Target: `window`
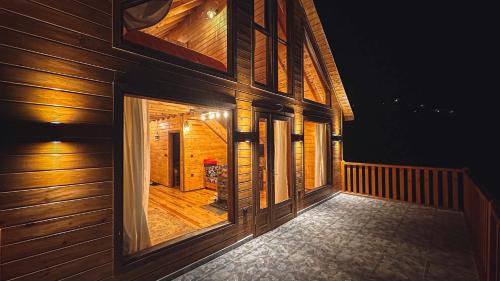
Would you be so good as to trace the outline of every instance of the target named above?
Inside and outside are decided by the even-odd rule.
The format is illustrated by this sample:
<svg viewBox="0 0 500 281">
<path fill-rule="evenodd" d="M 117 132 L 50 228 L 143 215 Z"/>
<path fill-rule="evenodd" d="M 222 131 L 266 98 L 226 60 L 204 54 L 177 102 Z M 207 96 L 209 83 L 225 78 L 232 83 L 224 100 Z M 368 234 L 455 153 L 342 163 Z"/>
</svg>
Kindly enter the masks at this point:
<svg viewBox="0 0 500 281">
<path fill-rule="evenodd" d="M 123 254 L 130 255 L 161 243 L 178 241 L 229 222 L 229 214 L 233 209 L 228 203 L 232 193 L 228 168 L 228 142 L 228 128 L 231 128 L 231 111 L 168 102 L 164 102 L 126 96 L 124 100 L 123 183 Z"/>
<path fill-rule="evenodd" d="M 288 59 L 287 50 L 288 46 L 287 33 L 287 13 L 286 0 L 277 0 L 277 28 L 278 38 L 277 42 L 278 46 L 278 91 L 282 93 L 288 93 Z"/>
<path fill-rule="evenodd" d="M 287 24 L 287 0 L 254 0 L 254 39 L 253 70 L 254 80 L 257 84 L 270 89 L 277 89 L 279 93 L 288 94 L 288 47 Z M 275 4 L 275 14 L 269 13 L 269 8 L 271 4 Z M 277 80 L 276 85 L 273 85 L 273 75 L 277 75 Z M 274 27 L 268 24 L 275 20 L 276 24 Z M 271 53 L 277 56 L 271 60 Z M 275 61 L 275 65 L 272 65 L 271 61 Z"/>
<path fill-rule="evenodd" d="M 228 15 L 227 0 L 206 0 L 188 1 L 180 0 L 160 1 L 150 0 L 137 5 L 122 5 L 122 35 L 123 41 L 146 48 L 193 63 L 203 65 L 221 72 L 227 72 L 228 67 Z"/>
<path fill-rule="evenodd" d="M 327 123 L 321 123 L 309 121 L 304 121 L 304 168 L 305 188 L 306 192 L 322 187 L 328 184 L 329 178 L 329 162 L 328 158 L 329 144 L 328 140 L 329 132 Z"/>
<path fill-rule="evenodd" d="M 308 37 L 306 32 L 303 48 L 303 56 L 304 60 L 303 67 L 303 75 L 304 95 L 304 99 L 327 105 L 329 104 L 329 100 L 328 93 L 323 77 L 321 75 L 321 71 L 319 66 L 319 62 L 312 46 L 312 44 Z"/>
<path fill-rule="evenodd" d="M 254 38 L 253 73 L 255 82 L 264 86 L 270 86 L 270 69 L 269 56 L 270 52 L 269 48 L 270 40 L 270 30 L 268 24 L 267 10 L 268 10 L 267 0 L 254 0 Z"/>
</svg>

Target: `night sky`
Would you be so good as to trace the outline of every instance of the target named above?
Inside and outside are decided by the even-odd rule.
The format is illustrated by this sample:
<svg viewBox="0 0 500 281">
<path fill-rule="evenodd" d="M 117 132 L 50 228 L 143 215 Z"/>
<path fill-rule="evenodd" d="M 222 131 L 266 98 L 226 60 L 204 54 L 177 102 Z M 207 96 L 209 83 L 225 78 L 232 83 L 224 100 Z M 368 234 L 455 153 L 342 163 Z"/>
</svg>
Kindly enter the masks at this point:
<svg viewBox="0 0 500 281">
<path fill-rule="evenodd" d="M 499 48 L 492 43 L 499 33 L 494 23 L 496 17 L 493 7 L 488 7 L 478 2 L 463 4 L 455 1 L 348 1 L 314 0 L 319 13 L 350 101 L 356 116 L 355 121 L 346 123 L 344 129 L 344 157 L 346 161 L 423 165 L 453 167 L 470 167 L 480 183 L 494 191 L 492 185 L 498 185 L 498 169 L 492 163 L 497 144 L 493 137 L 500 126 L 495 124 L 500 118 L 495 116 L 496 104 L 494 97 L 499 95 L 498 86 L 493 85 L 499 80 L 492 53 Z"/>
</svg>

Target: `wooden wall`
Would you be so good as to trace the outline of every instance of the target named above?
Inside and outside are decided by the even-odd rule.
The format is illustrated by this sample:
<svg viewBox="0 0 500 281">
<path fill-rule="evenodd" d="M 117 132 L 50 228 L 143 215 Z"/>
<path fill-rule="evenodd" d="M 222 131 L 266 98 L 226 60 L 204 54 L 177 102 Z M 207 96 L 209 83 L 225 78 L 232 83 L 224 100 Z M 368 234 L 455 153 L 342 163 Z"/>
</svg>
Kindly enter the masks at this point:
<svg viewBox="0 0 500 281">
<path fill-rule="evenodd" d="M 204 187 L 204 170 L 203 161 L 206 159 L 216 160 L 218 165 L 227 165 L 227 143 L 211 129 L 208 126 L 205 122 L 196 120 L 188 120 L 187 123 L 190 129 L 182 132 L 182 143 L 181 148 L 183 151 L 183 173 L 184 175 L 181 190 L 186 191 L 200 189 Z"/>
<path fill-rule="evenodd" d="M 238 131 L 252 132 L 252 99 L 269 94 L 251 89 L 252 0 L 234 0 L 237 51 L 235 55 L 236 83 L 145 58 L 112 47 L 112 7 L 110 1 L 96 0 L 2 0 L 0 4 L 0 114 L 4 131 L 0 151 L 0 280 L 51 280 L 65 278 L 72 280 L 93 280 L 108 279 L 131 280 L 155 280 L 225 247 L 252 233 L 252 181 L 251 144 L 239 143 L 235 146 L 236 162 L 237 217 L 235 225 L 223 229 L 220 233 L 206 235 L 203 239 L 180 244 L 176 250 L 156 253 L 125 267 L 119 267 L 114 256 L 113 221 L 113 133 L 115 124 L 113 118 L 114 80 L 132 69 L 162 71 L 164 79 L 177 83 L 183 81 L 195 91 L 202 90 L 227 93 L 230 87 L 237 99 L 235 125 Z M 293 12 L 295 19 L 292 46 L 293 93 L 298 102 L 292 102 L 276 97 L 276 101 L 296 107 L 295 132 L 301 132 L 301 124 L 302 66 L 301 42 L 303 30 L 301 21 L 305 15 L 297 1 Z M 297 191 L 304 190 L 301 175 L 301 144 L 296 144 Z M 306 207 L 329 192 L 303 202 Z M 51 126 L 49 122 L 62 122 Z"/>
</svg>

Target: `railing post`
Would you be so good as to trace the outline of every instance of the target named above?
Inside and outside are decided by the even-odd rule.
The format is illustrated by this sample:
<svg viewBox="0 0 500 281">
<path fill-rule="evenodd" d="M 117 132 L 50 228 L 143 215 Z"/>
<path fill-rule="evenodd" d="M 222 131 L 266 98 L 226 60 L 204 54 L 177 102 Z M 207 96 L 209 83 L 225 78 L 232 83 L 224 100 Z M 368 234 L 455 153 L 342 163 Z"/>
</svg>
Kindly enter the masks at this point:
<svg viewBox="0 0 500 281">
<path fill-rule="evenodd" d="M 345 163 L 342 159 L 340 167 L 341 171 L 340 169 L 341 183 L 341 188 L 342 192 L 345 192 L 346 191 L 345 182 L 345 174 L 344 176 L 345 170 Z"/>
</svg>

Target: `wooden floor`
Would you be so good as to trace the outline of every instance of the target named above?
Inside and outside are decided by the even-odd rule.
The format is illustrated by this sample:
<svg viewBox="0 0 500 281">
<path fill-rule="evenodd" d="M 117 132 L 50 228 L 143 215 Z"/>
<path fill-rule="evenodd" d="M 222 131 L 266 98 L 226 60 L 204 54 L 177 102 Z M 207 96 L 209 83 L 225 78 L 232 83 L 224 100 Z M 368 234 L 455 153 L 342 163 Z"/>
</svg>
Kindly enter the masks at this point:
<svg viewBox="0 0 500 281">
<path fill-rule="evenodd" d="M 196 231 L 227 221 L 228 217 L 227 212 L 221 209 L 211 206 L 216 197 L 216 192 L 211 190 L 205 189 L 183 192 L 178 189 L 161 186 L 151 186 L 150 190 L 149 201 L 148 220 L 151 238 L 153 245 Z"/>
</svg>

